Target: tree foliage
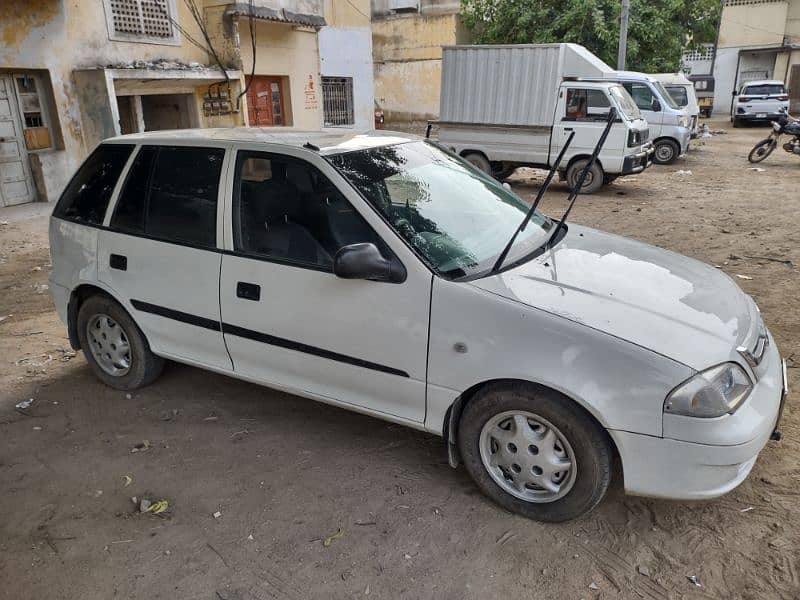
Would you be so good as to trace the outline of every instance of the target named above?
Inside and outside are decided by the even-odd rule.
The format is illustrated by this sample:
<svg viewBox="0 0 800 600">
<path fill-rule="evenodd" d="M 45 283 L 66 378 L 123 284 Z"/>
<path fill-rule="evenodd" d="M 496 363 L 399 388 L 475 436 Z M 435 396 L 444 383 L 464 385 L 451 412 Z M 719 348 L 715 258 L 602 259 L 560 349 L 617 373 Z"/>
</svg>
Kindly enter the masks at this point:
<svg viewBox="0 0 800 600">
<path fill-rule="evenodd" d="M 621 0 L 462 0 L 462 17 L 466 26 L 471 31 L 475 44 L 498 44 L 571 42 L 583 45 L 613 67 L 616 67 Z M 685 47 L 714 41 L 720 6 L 719 0 L 630 0 L 626 69 L 653 73 L 678 71 L 682 53 Z"/>
</svg>

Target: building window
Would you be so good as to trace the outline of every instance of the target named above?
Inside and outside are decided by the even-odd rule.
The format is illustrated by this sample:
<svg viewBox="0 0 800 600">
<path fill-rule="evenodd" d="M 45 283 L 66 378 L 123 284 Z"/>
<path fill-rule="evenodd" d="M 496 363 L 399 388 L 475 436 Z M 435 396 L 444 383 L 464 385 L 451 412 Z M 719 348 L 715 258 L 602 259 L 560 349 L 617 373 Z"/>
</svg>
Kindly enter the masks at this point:
<svg viewBox="0 0 800 600">
<path fill-rule="evenodd" d="M 178 45 L 180 41 L 177 29 L 172 22 L 177 13 L 174 0 L 105 0 L 105 6 L 107 25 L 110 39 L 114 41 L 127 41 L 174 45 Z"/>
<path fill-rule="evenodd" d="M 42 81 L 39 77 L 28 74 L 14 74 L 14 79 L 19 105 L 25 143 L 28 150 L 38 150 L 50 148 L 52 144 L 52 138 L 42 96 Z"/>
<path fill-rule="evenodd" d="M 322 87 L 324 122 L 325 126 L 346 126 L 354 124 L 353 93 L 353 79 L 348 77 L 322 77 Z"/>
</svg>

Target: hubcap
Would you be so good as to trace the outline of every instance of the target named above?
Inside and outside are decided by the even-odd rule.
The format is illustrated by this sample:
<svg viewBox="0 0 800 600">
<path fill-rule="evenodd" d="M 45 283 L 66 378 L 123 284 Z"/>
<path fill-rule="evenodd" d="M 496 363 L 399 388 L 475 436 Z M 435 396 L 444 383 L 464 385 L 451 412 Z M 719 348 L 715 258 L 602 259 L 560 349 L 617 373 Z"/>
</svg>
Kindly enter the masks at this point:
<svg viewBox="0 0 800 600">
<path fill-rule="evenodd" d="M 526 501 L 538 503 L 549 503 L 565 496 L 573 486 L 576 478 L 577 466 L 572 447 L 562 433 L 547 420 L 531 412 L 514 410 L 501 413 L 489 419 L 482 428 L 479 441 L 481 458 L 484 466 L 492 478 L 503 490 L 516 497 Z"/>
<path fill-rule="evenodd" d="M 671 159 L 674 153 L 672 147 L 666 144 L 664 144 L 659 146 L 656 150 L 656 156 L 660 159 L 658 160 L 667 161 Z"/>
<path fill-rule="evenodd" d="M 87 337 L 92 355 L 102 370 L 110 375 L 120 377 L 128 373 L 131 365 L 130 345 L 127 336 L 119 324 L 106 314 L 97 314 L 90 319 L 87 325 Z"/>
</svg>

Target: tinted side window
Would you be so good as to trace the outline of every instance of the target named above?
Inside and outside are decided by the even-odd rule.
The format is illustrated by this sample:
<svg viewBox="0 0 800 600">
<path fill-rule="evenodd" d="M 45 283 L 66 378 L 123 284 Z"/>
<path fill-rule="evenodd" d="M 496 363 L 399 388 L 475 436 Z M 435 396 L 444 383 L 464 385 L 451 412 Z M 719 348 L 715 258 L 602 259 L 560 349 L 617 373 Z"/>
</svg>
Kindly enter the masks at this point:
<svg viewBox="0 0 800 600">
<path fill-rule="evenodd" d="M 90 224 L 101 224 L 115 185 L 134 147 L 126 144 L 103 144 L 98 147 L 87 159 L 73 177 L 62 194 L 54 210 L 54 216 Z"/>
<path fill-rule="evenodd" d="M 650 111 L 654 110 L 655 99 L 649 87 L 646 85 L 638 83 L 624 83 L 623 85 L 633 98 L 640 110 L 646 110 Z"/>
<path fill-rule="evenodd" d="M 304 162 L 280 156 L 248 151 L 238 153 L 234 194 L 234 237 L 235 249 L 243 252 L 328 270 L 332 269 L 333 257 L 341 247 L 354 243 L 369 242 L 376 244 L 386 258 L 392 258 L 391 252 L 379 237 L 332 183 L 314 167 Z"/>
<path fill-rule="evenodd" d="M 225 150 L 218 148 L 144 146 L 137 157 L 127 180 L 111 222 L 111 226 L 126 231 L 145 234 L 160 239 L 207 247 L 216 247 L 217 196 L 221 169 Z"/>
<path fill-rule="evenodd" d="M 145 214 L 150 175 L 153 163 L 158 151 L 157 147 L 151 146 L 144 146 L 139 151 L 128 173 L 124 186 L 121 191 L 110 223 L 111 227 L 123 231 L 135 233 L 145 233 Z"/>
</svg>

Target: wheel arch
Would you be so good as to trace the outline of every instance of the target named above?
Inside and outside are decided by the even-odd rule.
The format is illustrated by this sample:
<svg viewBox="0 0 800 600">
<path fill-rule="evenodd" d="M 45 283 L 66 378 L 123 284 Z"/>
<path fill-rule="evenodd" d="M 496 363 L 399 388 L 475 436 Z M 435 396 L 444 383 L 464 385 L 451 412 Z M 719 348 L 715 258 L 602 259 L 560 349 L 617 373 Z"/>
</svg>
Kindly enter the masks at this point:
<svg viewBox="0 0 800 600">
<path fill-rule="evenodd" d="M 89 298 L 97 295 L 106 297 L 117 303 L 128 315 L 135 324 L 136 322 L 124 303 L 109 290 L 95 283 L 87 283 L 78 284 L 71 292 L 68 303 L 67 314 L 67 326 L 70 345 L 74 351 L 81 350 L 78 334 L 77 321 L 79 311 L 82 304 Z M 145 334 L 142 331 L 142 335 L 146 338 Z"/>
<path fill-rule="evenodd" d="M 591 154 L 583 153 L 574 155 L 570 158 L 564 170 L 565 173 L 576 161 L 584 159 L 591 159 Z M 605 169 L 602 162 L 598 156 L 595 161 L 600 167 L 605 175 Z"/>
<path fill-rule="evenodd" d="M 523 385 L 557 394 L 578 406 L 604 433 L 613 452 L 623 478 L 621 455 L 617 443 L 592 406 L 572 396 L 564 391 L 545 384 L 529 380 L 510 378 L 497 378 L 476 383 L 460 394 L 451 404 L 445 413 L 442 429 L 442 434 L 447 446 L 448 460 L 451 467 L 456 468 L 461 462 L 458 449 L 457 438 L 458 424 L 465 408 L 480 390 L 491 386 L 516 385 Z"/>
</svg>

